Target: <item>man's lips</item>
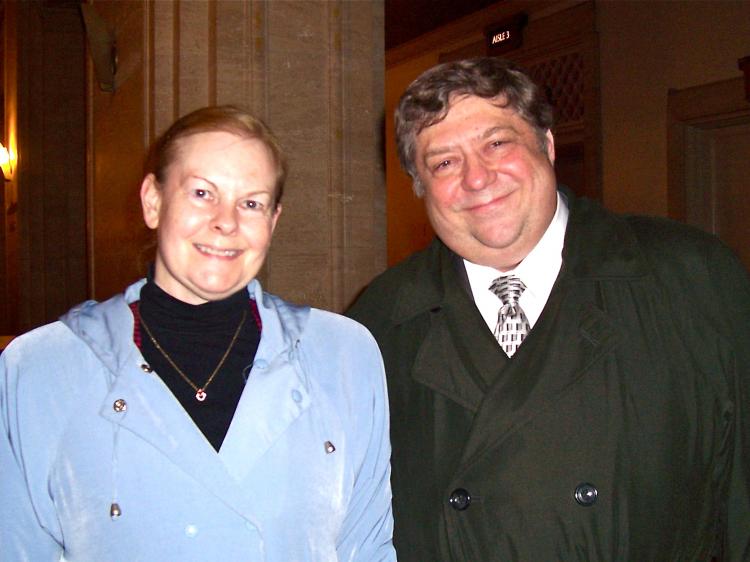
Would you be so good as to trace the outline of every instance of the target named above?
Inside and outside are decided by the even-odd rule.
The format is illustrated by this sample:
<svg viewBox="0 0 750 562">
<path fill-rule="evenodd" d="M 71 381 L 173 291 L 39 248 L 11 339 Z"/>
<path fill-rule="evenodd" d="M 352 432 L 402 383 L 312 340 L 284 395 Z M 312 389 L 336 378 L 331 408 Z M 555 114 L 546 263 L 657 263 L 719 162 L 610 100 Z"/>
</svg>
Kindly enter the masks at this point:
<svg viewBox="0 0 750 562">
<path fill-rule="evenodd" d="M 212 256 L 228 258 L 232 258 L 238 256 L 241 252 L 241 250 L 234 249 L 230 249 L 216 248 L 215 247 L 197 243 L 195 243 L 194 246 L 198 251 L 204 254 Z"/>
<path fill-rule="evenodd" d="M 488 200 L 478 202 L 465 206 L 463 210 L 473 213 L 479 213 L 491 211 L 507 202 L 508 198 L 512 195 L 513 192 L 509 192 L 504 194 L 493 196 Z"/>
</svg>

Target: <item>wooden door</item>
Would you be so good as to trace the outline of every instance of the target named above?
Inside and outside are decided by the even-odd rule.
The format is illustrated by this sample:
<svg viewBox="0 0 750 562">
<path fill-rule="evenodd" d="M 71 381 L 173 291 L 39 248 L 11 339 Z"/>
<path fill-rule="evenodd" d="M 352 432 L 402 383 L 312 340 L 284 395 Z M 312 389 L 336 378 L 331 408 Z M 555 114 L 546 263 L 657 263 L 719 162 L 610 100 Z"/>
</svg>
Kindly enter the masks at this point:
<svg viewBox="0 0 750 562">
<path fill-rule="evenodd" d="M 669 211 L 671 216 L 715 234 L 734 250 L 750 271 L 750 103 L 744 97 L 744 87 L 742 77 L 687 89 L 670 91 L 668 100 L 670 120 L 669 139 Z"/>
</svg>

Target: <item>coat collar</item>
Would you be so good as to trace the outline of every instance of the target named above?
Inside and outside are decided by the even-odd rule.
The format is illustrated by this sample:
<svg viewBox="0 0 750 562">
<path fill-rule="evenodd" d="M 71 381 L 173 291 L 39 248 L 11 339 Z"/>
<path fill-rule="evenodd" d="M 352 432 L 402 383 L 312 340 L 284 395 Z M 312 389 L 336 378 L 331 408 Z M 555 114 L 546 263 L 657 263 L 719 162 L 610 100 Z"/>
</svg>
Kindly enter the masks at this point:
<svg viewBox="0 0 750 562">
<path fill-rule="evenodd" d="M 645 259 L 627 219 L 604 210 L 597 202 L 576 196 L 563 186 L 561 190 L 567 200 L 570 210 L 563 251 L 563 271 L 577 280 L 632 279 L 647 276 L 648 268 Z M 391 319 L 394 324 L 398 325 L 416 316 L 442 306 L 446 298 L 446 284 L 441 272 L 447 267 L 456 267 L 460 276 L 463 269 L 459 258 L 440 239 L 435 238 L 428 248 L 417 254 L 400 266 L 410 270 L 408 278 L 399 288 Z"/>
<path fill-rule="evenodd" d="M 140 291 L 147 279 L 141 279 L 128 287 L 123 294 L 119 294 L 104 302 L 87 301 L 75 307 L 61 317 L 61 321 L 69 327 L 92 351 L 114 376 L 134 363 L 141 356 L 133 342 L 134 319 L 128 305 L 140 299 Z M 292 348 L 303 332 L 309 315 L 309 307 L 291 305 L 263 291 L 258 280 L 252 280 L 247 287 L 248 293 L 257 303 L 262 325 L 262 336 L 256 356 L 256 362 L 260 360 L 269 363 L 277 356 Z"/>
<path fill-rule="evenodd" d="M 626 217 L 616 215 L 602 208 L 599 203 L 585 198 L 576 198 L 567 188 L 563 188 L 563 193 L 568 200 L 570 212 L 563 251 L 563 267 L 577 280 L 633 279 L 648 276 L 649 268 L 634 232 Z"/>
</svg>

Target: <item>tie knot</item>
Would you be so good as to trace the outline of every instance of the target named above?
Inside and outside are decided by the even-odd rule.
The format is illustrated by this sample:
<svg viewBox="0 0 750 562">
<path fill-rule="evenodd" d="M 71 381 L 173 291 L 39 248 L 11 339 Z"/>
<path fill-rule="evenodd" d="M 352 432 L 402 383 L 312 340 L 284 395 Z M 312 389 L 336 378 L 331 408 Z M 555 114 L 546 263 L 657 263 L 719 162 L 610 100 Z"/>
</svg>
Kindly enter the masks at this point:
<svg viewBox="0 0 750 562">
<path fill-rule="evenodd" d="M 526 288 L 525 284 L 518 277 L 510 275 L 511 276 L 503 276 L 499 277 L 493 281 L 489 289 L 497 296 L 504 305 L 516 305 L 521 296 Z"/>
</svg>

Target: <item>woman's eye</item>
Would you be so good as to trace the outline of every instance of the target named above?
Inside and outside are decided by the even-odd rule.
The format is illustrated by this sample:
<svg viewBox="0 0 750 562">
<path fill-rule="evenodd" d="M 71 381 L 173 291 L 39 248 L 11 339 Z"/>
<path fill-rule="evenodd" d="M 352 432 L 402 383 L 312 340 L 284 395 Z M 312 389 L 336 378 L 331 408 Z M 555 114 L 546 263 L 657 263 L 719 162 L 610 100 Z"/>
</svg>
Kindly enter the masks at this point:
<svg viewBox="0 0 750 562">
<path fill-rule="evenodd" d="M 204 199 L 209 197 L 209 193 L 207 189 L 197 188 L 193 190 L 193 194 L 198 198 Z"/>
<path fill-rule="evenodd" d="M 262 210 L 263 206 L 261 203 L 255 200 L 246 200 L 243 204 L 244 209 L 257 210 Z"/>
</svg>

